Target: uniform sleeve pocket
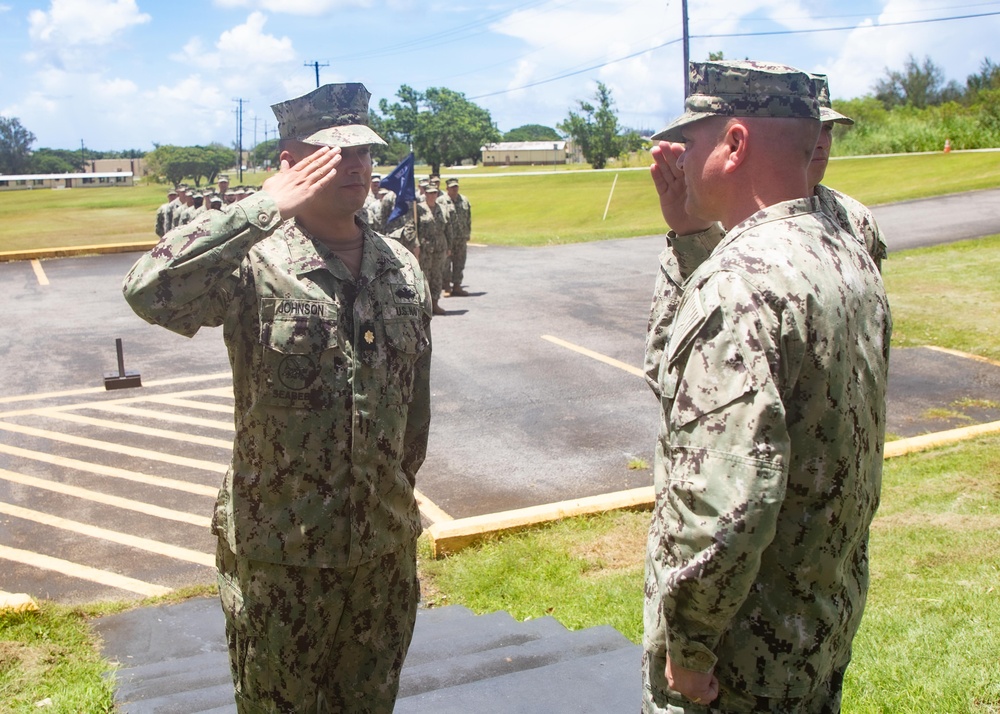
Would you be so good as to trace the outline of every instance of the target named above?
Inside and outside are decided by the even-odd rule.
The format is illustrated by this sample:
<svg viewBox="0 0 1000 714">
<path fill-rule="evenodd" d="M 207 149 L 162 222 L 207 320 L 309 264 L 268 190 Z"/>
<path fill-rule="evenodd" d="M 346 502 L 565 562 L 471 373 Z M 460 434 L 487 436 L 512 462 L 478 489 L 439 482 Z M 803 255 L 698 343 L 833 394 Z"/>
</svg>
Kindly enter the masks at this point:
<svg viewBox="0 0 1000 714">
<path fill-rule="evenodd" d="M 670 420 L 673 427 L 678 428 L 703 417 L 753 392 L 756 385 L 741 344 L 721 309 L 717 307 L 709 312 L 700 301 L 700 295 L 696 294 L 683 306 L 678 318 L 677 332 L 671 338 L 668 350 L 668 360 L 674 383 L 670 384 L 670 377 L 665 380 L 664 389 L 672 386 L 673 398 Z"/>
</svg>

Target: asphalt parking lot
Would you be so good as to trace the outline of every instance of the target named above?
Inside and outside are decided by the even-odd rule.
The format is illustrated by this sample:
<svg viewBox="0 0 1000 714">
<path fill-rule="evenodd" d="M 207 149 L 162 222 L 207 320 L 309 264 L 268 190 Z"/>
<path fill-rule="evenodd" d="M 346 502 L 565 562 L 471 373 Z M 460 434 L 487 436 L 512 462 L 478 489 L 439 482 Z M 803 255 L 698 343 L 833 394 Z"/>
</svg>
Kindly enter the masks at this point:
<svg viewBox="0 0 1000 714">
<path fill-rule="evenodd" d="M 119 293 L 121 281 L 137 255 L 119 254 L 0 264 L 4 316 L 0 352 L 6 372 L 0 395 L 0 590 L 71 602 L 152 594 L 191 583 L 212 581 L 214 542 L 207 528 L 215 492 L 227 462 L 233 423 L 228 361 L 219 329 L 205 329 L 191 340 L 147 324 L 133 314 Z M 466 281 L 471 297 L 442 299 L 449 314 L 433 321 L 432 426 L 428 458 L 418 477 L 418 489 L 444 514 L 457 518 L 648 486 L 658 415 L 656 402 L 639 373 L 648 308 L 662 236 L 538 248 L 471 247 Z M 933 408 L 1000 393 L 1000 366 L 922 348 L 894 351 L 890 376 L 889 431 L 903 437 L 954 426 L 926 416 Z M 126 370 L 140 372 L 143 388 L 105 391 L 104 374 L 118 371 L 114 340 L 122 338 Z M 1000 411 L 986 403 L 964 419 L 983 422 L 1000 420 Z"/>
</svg>

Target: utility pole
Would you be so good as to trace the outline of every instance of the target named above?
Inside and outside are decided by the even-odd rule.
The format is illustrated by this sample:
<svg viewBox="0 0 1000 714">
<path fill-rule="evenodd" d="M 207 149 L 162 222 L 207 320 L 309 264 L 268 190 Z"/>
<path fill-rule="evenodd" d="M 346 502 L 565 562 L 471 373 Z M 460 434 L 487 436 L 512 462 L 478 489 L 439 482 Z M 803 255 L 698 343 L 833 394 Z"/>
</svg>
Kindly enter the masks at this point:
<svg viewBox="0 0 1000 714">
<path fill-rule="evenodd" d="M 689 74 L 689 34 L 688 17 L 687 0 L 682 0 L 681 4 L 682 8 L 683 44 L 683 75 L 684 95 L 685 101 L 689 95 L 689 83 L 690 79 Z"/>
<path fill-rule="evenodd" d="M 239 179 L 239 183 L 242 184 L 243 178 L 243 108 L 244 100 L 241 98 L 233 99 L 233 101 L 238 103 L 237 114 L 237 163 Z"/>
<path fill-rule="evenodd" d="M 309 67 L 313 67 L 315 71 L 315 75 L 316 87 L 319 88 L 320 82 L 319 67 L 328 67 L 329 63 L 320 64 L 318 61 L 315 61 L 311 63 L 305 63 L 304 66 Z"/>
</svg>

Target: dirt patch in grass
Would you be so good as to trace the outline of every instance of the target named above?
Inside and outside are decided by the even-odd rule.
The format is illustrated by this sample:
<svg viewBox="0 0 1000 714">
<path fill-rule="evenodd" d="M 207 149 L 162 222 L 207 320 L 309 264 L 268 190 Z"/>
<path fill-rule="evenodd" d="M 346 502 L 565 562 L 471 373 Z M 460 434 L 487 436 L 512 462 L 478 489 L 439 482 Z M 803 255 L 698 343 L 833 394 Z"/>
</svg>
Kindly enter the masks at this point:
<svg viewBox="0 0 1000 714">
<path fill-rule="evenodd" d="M 615 517 L 612 527 L 607 532 L 573 546 L 570 551 L 573 556 L 586 562 L 589 565 L 584 577 L 595 578 L 643 567 L 649 522 L 649 513 L 622 513 Z"/>
<path fill-rule="evenodd" d="M 876 518 L 872 524 L 872 529 L 876 531 L 900 528 L 927 528 L 957 532 L 987 531 L 992 530 L 1000 532 L 1000 516 L 971 514 L 931 513 L 916 511 L 908 511 Z"/>
</svg>

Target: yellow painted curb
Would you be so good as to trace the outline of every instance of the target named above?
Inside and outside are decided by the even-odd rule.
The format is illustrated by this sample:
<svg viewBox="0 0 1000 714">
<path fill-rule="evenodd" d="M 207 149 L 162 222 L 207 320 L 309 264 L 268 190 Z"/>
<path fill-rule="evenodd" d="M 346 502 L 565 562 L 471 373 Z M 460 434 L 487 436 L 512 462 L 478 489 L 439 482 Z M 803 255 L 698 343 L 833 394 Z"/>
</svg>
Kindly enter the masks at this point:
<svg viewBox="0 0 1000 714">
<path fill-rule="evenodd" d="M 1000 432 L 1000 421 L 996 421 L 908 438 L 886 443 L 884 451 L 884 458 L 892 458 L 933 448 L 981 436 Z"/>
<path fill-rule="evenodd" d="M 426 530 L 431 540 L 433 557 L 440 558 L 475 544 L 490 536 L 511 533 L 539 525 L 579 516 L 622 510 L 652 510 L 655 498 L 652 486 L 514 510 L 435 523 Z M 884 452 L 885 459 L 923 451 L 989 434 L 1000 433 L 1000 421 L 902 439 L 886 444 Z"/>
<path fill-rule="evenodd" d="M 641 488 L 560 502 L 436 523 L 426 529 L 431 541 L 434 558 L 440 558 L 447 554 L 456 552 L 477 542 L 490 535 L 516 532 L 539 524 L 557 521 L 568 518 L 619 510 L 651 510 L 654 501 L 653 488 L 649 486 Z"/>
<path fill-rule="evenodd" d="M 39 249 L 19 251 L 6 251 L 0 252 L 0 262 L 6 262 L 28 260 L 39 260 L 87 255 L 133 252 L 146 252 L 156 245 L 158 241 L 143 241 L 141 242 L 78 246 L 71 246 L 59 248 Z"/>
<path fill-rule="evenodd" d="M 22 593 L 17 594 L 7 593 L 0 593 L 0 613 L 13 613 L 35 611 L 39 609 L 37 604 L 30 595 Z"/>
</svg>

